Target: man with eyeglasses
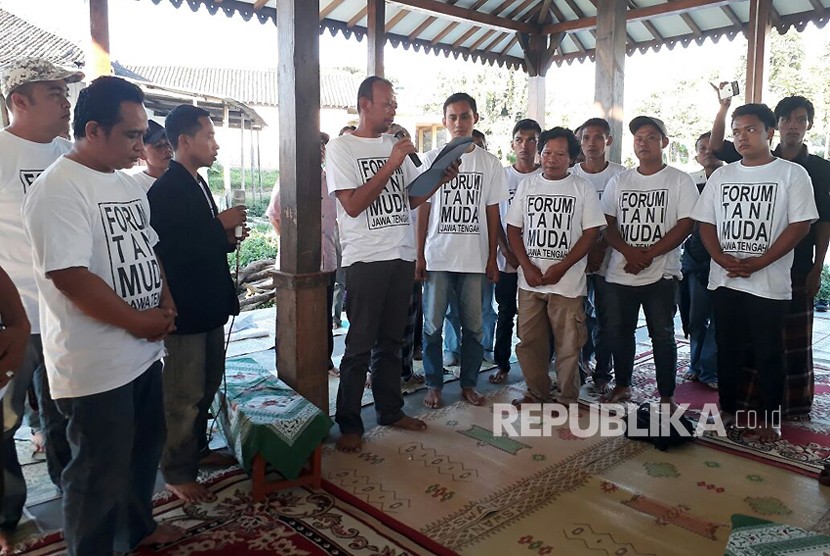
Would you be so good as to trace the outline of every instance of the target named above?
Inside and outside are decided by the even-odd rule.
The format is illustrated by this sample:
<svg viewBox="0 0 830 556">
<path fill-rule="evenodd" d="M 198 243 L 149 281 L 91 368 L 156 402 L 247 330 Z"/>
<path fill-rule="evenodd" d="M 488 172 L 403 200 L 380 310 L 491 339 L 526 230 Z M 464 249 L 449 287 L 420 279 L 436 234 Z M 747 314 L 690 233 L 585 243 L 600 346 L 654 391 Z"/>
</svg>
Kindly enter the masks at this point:
<svg viewBox="0 0 830 556">
<path fill-rule="evenodd" d="M 815 203 L 818 211 L 818 220 L 813 222 L 808 233 L 795 247 L 791 272 L 792 296 L 788 306 L 784 324 L 786 371 L 782 417 L 793 420 L 808 420 L 814 396 L 814 382 L 812 348 L 813 300 L 820 287 L 821 273 L 830 240 L 830 161 L 809 153 L 804 141 L 806 132 L 812 128 L 815 112 L 813 104 L 806 97 L 795 95 L 782 99 L 773 111 L 779 132 L 779 144 L 772 152 L 773 156 L 798 164 L 806 170 L 811 179 Z M 742 159 L 732 142 L 724 140 L 726 113 L 732 99 L 720 100 L 719 110 L 713 125 L 710 148 L 718 158 L 729 163 Z M 745 377 L 741 384 L 747 388 L 740 397 L 747 407 L 755 407 L 757 394 L 750 390 L 751 377 Z"/>
</svg>

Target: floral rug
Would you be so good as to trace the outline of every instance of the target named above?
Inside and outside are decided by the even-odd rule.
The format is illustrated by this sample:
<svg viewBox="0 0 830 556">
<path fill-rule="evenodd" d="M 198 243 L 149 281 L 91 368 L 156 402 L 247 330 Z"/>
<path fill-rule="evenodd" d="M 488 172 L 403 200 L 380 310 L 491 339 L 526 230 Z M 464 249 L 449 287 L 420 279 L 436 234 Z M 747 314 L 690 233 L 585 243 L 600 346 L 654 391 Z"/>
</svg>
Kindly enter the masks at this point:
<svg viewBox="0 0 830 556">
<path fill-rule="evenodd" d="M 356 507 L 326 492 L 300 488 L 270 494 L 264 503 L 253 503 L 250 479 L 237 467 L 215 473 L 208 479 L 209 489 L 217 495 L 216 502 L 200 504 L 184 504 L 167 492 L 157 494 L 154 501 L 157 521 L 182 527 L 188 532 L 183 539 L 170 545 L 142 548 L 133 554 L 176 556 L 217 555 L 242 556 L 253 555 L 308 556 L 316 555 L 351 556 L 402 556 L 435 554 L 385 525 Z M 43 537 L 33 537 L 15 547 L 18 553 L 37 555 L 60 554 L 66 549 L 59 532 Z M 438 554 L 447 554 L 439 548 Z"/>
<path fill-rule="evenodd" d="M 815 379 L 815 396 L 811 420 L 802 422 L 785 421 L 782 426 L 782 439 L 773 443 L 759 443 L 743 431 L 736 429 L 729 430 L 726 438 L 708 433 L 699 440 L 707 445 L 736 452 L 746 456 L 801 472 L 811 474 L 819 472 L 830 455 L 830 366 L 816 363 L 814 367 Z M 684 340 L 678 340 L 677 386 L 675 397 L 677 403 L 688 403 L 690 408 L 687 416 L 696 419 L 705 403 L 717 403 L 718 397 L 716 391 L 700 383 L 685 380 L 681 377 L 689 368 L 689 343 Z M 655 369 L 652 354 L 639 345 L 632 380 L 632 407 L 639 403 L 659 401 L 655 376 Z M 598 394 L 587 384 L 581 392 L 580 401 L 589 404 L 597 404 Z"/>
<path fill-rule="evenodd" d="M 827 530 L 829 521 L 830 489 L 820 488 L 814 479 L 694 443 L 662 452 L 647 444 L 620 437 L 576 437 L 566 425 L 554 427 L 548 437 L 494 435 L 493 403 L 507 403 L 521 392 L 521 385 L 510 385 L 492 393 L 485 407 L 474 407 L 460 402 L 422 416 L 429 428 L 423 433 L 379 427 L 369 432 L 361 454 L 341 454 L 328 445 L 324 449 L 324 477 L 333 493 L 358 500 L 374 512 L 402 523 L 455 552 L 466 555 L 547 554 L 705 555 L 722 554 L 731 529 L 730 518 L 735 512 L 775 520 L 806 529 Z M 585 407 L 579 413 L 580 423 L 590 414 Z"/>
</svg>

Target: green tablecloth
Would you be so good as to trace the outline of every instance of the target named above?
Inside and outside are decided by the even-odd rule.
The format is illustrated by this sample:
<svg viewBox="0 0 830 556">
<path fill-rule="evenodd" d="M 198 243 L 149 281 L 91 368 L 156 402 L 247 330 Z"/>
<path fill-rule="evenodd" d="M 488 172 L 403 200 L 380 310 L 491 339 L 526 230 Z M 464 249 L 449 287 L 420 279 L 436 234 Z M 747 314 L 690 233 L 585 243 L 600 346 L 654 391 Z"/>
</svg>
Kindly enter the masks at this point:
<svg viewBox="0 0 830 556">
<path fill-rule="evenodd" d="M 220 428 L 234 454 L 245 470 L 251 471 L 253 457 L 258 453 L 286 479 L 296 479 L 313 452 L 327 436 L 332 423 L 330 418 L 272 374 L 269 369 L 250 357 L 229 358 L 226 363 L 227 388 L 220 387 L 213 404 L 214 414 L 220 415 L 218 420 Z M 228 400 L 227 412 L 219 410 L 226 395 Z"/>
</svg>

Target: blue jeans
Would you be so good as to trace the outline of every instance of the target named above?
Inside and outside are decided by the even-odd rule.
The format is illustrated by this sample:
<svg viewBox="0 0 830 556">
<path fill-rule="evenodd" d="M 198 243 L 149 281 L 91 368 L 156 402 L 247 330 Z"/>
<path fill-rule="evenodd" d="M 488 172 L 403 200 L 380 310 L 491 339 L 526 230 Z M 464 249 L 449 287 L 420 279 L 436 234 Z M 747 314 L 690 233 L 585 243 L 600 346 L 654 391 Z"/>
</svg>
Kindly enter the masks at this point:
<svg viewBox="0 0 830 556">
<path fill-rule="evenodd" d="M 616 387 L 630 387 L 635 353 L 635 335 L 639 312 L 641 305 L 645 315 L 653 350 L 658 390 L 662 397 L 673 397 L 676 381 L 677 349 L 674 332 L 674 317 L 676 310 L 676 301 L 677 279 L 662 279 L 655 283 L 641 286 L 630 286 L 607 282 L 609 294 L 608 307 L 609 338 L 611 342 L 616 376 Z"/>
<path fill-rule="evenodd" d="M 495 285 L 486 279 L 482 291 L 482 307 L 483 331 L 482 344 L 485 352 L 493 353 L 497 318 L 497 314 L 493 306 Z M 461 320 L 459 314 L 457 296 L 451 293 L 449 306 L 443 328 L 444 338 L 443 349 L 446 354 L 451 354 L 457 357 L 461 354 L 459 338 L 461 334 Z"/>
<path fill-rule="evenodd" d="M 592 375 L 595 382 L 610 382 L 612 378 L 612 352 L 607 332 L 608 294 L 608 286 L 603 276 L 597 274 L 587 275 L 587 294 L 584 305 L 588 332 L 588 339 L 582 350 L 580 365 L 581 370 L 587 374 L 588 370 L 587 365 L 593 355 L 596 359 L 596 365 Z"/>
<path fill-rule="evenodd" d="M 57 407 L 68 420 L 67 434 L 73 457 L 62 474 L 63 490 L 64 536 L 69 554 L 73 556 L 111 555 L 113 551 L 128 552 L 157 527 L 152 514 L 152 499 L 157 469 L 165 439 L 165 427 L 162 397 L 162 365 L 159 360 L 131 382 L 113 390 L 82 397 L 56 399 Z"/>
<path fill-rule="evenodd" d="M 3 424 L 2 448 L 3 476 L 2 520 L 0 527 L 3 531 L 10 532 L 15 529 L 21 517 L 26 498 L 26 485 L 16 451 L 14 435 L 21 425 L 24 413 L 28 390 L 35 369 L 43 365 L 42 351 L 36 348 L 35 335 L 31 335 L 27 345 L 22 366 L 15 370 L 15 376 L 9 381 L 7 390 L 2 400 Z"/>
<path fill-rule="evenodd" d="M 696 275 L 687 275 L 680 286 L 685 287 L 689 296 L 689 308 L 688 331 L 690 343 L 690 371 L 698 376 L 698 380 L 705 383 L 717 382 L 717 348 L 715 324 L 712 314 L 712 307 L 711 296 L 706 284 L 701 281 Z"/>
<path fill-rule="evenodd" d="M 459 309 L 462 336 L 461 347 L 461 388 L 475 388 L 483 357 L 482 334 L 482 292 L 486 278 L 484 274 L 435 271 L 428 274 L 428 279 L 424 284 L 424 336 L 423 349 L 426 384 L 430 389 L 443 389 L 442 340 L 442 327 L 451 295 L 455 295 L 459 302 Z"/>
</svg>

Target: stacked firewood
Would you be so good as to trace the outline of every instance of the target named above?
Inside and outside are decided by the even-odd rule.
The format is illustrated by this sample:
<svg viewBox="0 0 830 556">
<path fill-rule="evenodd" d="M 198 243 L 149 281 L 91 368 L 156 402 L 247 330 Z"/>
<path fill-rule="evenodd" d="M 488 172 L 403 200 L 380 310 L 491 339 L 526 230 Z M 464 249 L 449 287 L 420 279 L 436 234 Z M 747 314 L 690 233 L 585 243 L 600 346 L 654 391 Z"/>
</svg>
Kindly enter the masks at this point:
<svg viewBox="0 0 830 556">
<path fill-rule="evenodd" d="M 232 268 L 232 274 L 238 286 L 237 290 L 241 311 L 253 310 L 275 299 L 276 291 L 272 275 L 275 263 L 275 259 L 264 259 L 250 263 L 239 271 L 238 280 Z"/>
</svg>

